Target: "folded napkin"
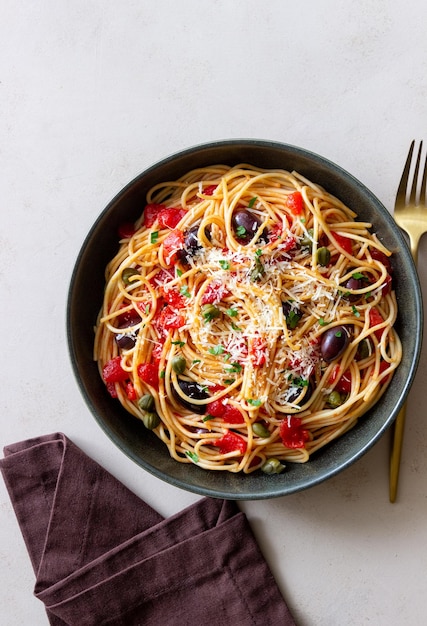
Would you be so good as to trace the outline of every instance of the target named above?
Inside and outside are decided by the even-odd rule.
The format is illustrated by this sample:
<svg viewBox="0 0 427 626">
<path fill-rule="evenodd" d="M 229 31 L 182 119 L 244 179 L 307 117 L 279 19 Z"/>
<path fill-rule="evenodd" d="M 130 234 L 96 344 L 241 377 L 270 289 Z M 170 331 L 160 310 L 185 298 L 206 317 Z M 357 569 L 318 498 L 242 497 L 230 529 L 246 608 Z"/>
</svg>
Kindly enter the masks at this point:
<svg viewBox="0 0 427 626">
<path fill-rule="evenodd" d="M 168 626 L 205 624 L 216 625 L 235 624 L 239 626 L 269 624 L 288 626 L 294 622 L 257 544 L 246 517 L 232 501 L 204 498 L 166 520 L 83 452 L 61 432 L 6 446 L 0 466 L 36 575 L 35 594 L 45 605 L 51 625 L 96 626 Z"/>
</svg>

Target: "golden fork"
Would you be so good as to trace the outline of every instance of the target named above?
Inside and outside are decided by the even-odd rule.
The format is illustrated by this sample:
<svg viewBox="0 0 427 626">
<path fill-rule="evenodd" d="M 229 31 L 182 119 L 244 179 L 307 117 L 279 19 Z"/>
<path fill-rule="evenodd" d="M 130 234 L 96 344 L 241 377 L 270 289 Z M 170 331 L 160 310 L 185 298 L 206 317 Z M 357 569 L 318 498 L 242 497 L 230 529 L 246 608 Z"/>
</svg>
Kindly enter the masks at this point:
<svg viewBox="0 0 427 626">
<path fill-rule="evenodd" d="M 413 173 L 412 185 L 409 180 L 415 142 L 412 140 L 396 196 L 394 212 L 394 218 L 400 228 L 408 234 L 409 238 L 411 251 L 415 264 L 417 263 L 418 247 L 421 236 L 427 231 L 427 200 L 426 193 L 427 171 L 427 156 L 425 157 L 424 166 L 420 175 L 420 169 L 422 149 L 422 140 L 420 143 Z M 395 421 L 392 448 L 390 460 L 390 487 L 389 498 L 392 503 L 396 500 L 404 430 L 406 413 L 406 402 L 401 409 Z"/>
</svg>

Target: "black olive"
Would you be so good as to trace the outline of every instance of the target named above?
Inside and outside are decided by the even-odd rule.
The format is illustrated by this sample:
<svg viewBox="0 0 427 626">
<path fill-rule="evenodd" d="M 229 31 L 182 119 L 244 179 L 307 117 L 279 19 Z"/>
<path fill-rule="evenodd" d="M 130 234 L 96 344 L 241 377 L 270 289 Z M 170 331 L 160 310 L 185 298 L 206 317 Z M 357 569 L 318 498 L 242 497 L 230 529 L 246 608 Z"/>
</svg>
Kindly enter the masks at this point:
<svg viewBox="0 0 427 626">
<path fill-rule="evenodd" d="M 336 326 L 325 331 L 321 338 L 321 353 L 322 357 L 326 362 L 330 362 L 336 359 L 345 351 L 350 339 L 350 330 L 345 326 Z"/>
<path fill-rule="evenodd" d="M 190 398 L 198 400 L 208 399 L 210 396 L 205 387 L 192 381 L 178 379 L 179 386 L 182 392 Z M 182 398 L 175 391 L 174 393 L 175 397 L 181 404 L 195 413 L 202 415 L 206 412 L 206 404 L 202 405 L 194 404 Z"/>
<path fill-rule="evenodd" d="M 287 397 L 287 402 L 291 404 L 295 404 L 300 405 L 306 404 L 310 399 L 314 391 L 314 387 L 311 380 L 309 380 L 307 385 L 304 386 L 298 385 L 291 386 L 289 394 Z"/>
<path fill-rule="evenodd" d="M 116 333 L 115 340 L 119 348 L 125 350 L 131 349 L 136 343 L 136 336 L 139 332 L 137 331 L 130 333 Z M 140 322 L 141 318 L 136 311 L 132 310 L 121 315 L 119 319 L 119 324 L 118 328 L 123 329 L 134 326 Z"/>
<path fill-rule="evenodd" d="M 250 211 L 242 208 L 234 211 L 232 218 L 232 225 L 237 239 L 243 243 L 247 243 L 251 241 L 262 223 L 256 215 Z M 261 234 L 260 239 L 266 241 L 268 240 L 268 234 L 265 228 Z"/>
<path fill-rule="evenodd" d="M 356 279 L 358 278 L 350 277 L 345 284 L 345 289 L 350 290 L 359 290 L 362 288 L 363 284 L 361 279 Z M 347 293 L 345 296 L 350 302 L 354 302 L 358 300 L 361 296 L 358 294 Z"/>
<path fill-rule="evenodd" d="M 117 333 L 115 336 L 115 340 L 117 345 L 120 349 L 127 350 L 133 348 L 136 342 L 136 336 L 132 333 Z"/>
<path fill-rule="evenodd" d="M 178 252 L 178 259 L 185 263 L 188 263 L 189 257 L 194 255 L 196 252 L 202 248 L 202 246 L 198 238 L 199 223 L 190 228 L 184 235 L 184 249 Z M 204 231 L 207 238 L 210 242 L 211 238 L 210 232 L 207 226 Z"/>
</svg>

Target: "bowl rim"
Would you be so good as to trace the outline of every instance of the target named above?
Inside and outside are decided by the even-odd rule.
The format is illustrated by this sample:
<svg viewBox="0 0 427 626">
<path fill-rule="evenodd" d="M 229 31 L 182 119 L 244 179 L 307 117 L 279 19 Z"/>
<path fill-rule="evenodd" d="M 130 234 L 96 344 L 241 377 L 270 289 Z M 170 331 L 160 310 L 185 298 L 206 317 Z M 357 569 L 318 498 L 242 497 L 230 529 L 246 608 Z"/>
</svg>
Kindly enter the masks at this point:
<svg viewBox="0 0 427 626">
<path fill-rule="evenodd" d="M 178 488 L 204 496 L 238 500 L 256 500 L 269 499 L 284 496 L 316 486 L 346 469 L 373 447 L 393 423 L 405 401 L 414 380 L 421 354 L 423 330 L 423 306 L 421 289 L 418 273 L 407 243 L 391 214 L 375 195 L 353 175 L 332 161 L 312 151 L 290 144 L 270 140 L 233 138 L 197 144 L 179 151 L 174 152 L 150 165 L 134 177 L 118 191 L 96 218 L 84 239 L 76 258 L 71 275 L 66 306 L 66 330 L 68 350 L 75 379 L 87 406 L 98 424 L 113 444 L 140 467 L 161 480 Z M 314 166 L 322 167 L 342 178 L 366 198 L 368 202 L 378 208 L 394 235 L 399 240 L 400 250 L 409 266 L 414 291 L 413 295 L 413 303 L 417 316 L 417 326 L 413 354 L 406 379 L 402 385 L 399 399 L 373 437 L 341 463 L 316 476 L 311 477 L 305 483 L 293 485 L 285 482 L 282 489 L 276 487 L 274 491 L 262 489 L 254 490 L 236 489 L 233 493 L 225 489 L 188 483 L 153 466 L 128 448 L 118 436 L 114 434 L 99 414 L 91 396 L 83 383 L 78 364 L 71 318 L 74 305 L 73 301 L 79 267 L 87 247 L 99 225 L 110 211 L 139 182 L 158 170 L 176 161 L 211 149 L 242 148 L 240 147 L 282 151 L 310 160 Z M 243 477 L 245 481 L 250 481 L 251 475 Z M 206 471 L 199 468 L 194 468 L 201 473 Z M 167 447 L 164 446 L 165 453 L 169 455 Z"/>
</svg>

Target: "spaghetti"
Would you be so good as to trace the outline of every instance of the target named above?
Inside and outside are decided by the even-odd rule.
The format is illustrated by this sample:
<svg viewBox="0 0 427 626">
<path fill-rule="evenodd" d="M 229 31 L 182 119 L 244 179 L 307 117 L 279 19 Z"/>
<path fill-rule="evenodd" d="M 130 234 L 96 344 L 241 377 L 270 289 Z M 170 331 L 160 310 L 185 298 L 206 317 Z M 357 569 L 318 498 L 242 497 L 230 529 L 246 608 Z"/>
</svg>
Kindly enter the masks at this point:
<svg viewBox="0 0 427 626">
<path fill-rule="evenodd" d="M 233 167 L 214 166 L 192 171 L 176 181 L 157 185 L 147 194 L 147 204 L 136 224 L 122 226 L 119 252 L 106 268 L 106 290 L 96 329 L 95 357 L 110 394 L 166 444 L 173 459 L 206 469 L 248 473 L 261 469 L 267 473 L 281 473 L 285 461 L 304 463 L 315 452 L 347 431 L 384 393 L 401 358 L 401 343 L 393 327 L 397 313 L 396 298 L 392 287 L 390 253 L 370 230 L 371 224 L 355 220 L 357 215 L 339 200 L 299 174 L 278 170 L 268 171 L 244 164 Z"/>
</svg>

